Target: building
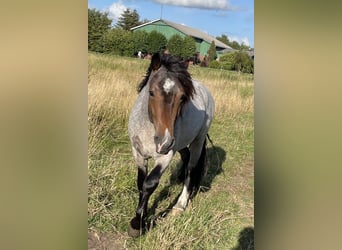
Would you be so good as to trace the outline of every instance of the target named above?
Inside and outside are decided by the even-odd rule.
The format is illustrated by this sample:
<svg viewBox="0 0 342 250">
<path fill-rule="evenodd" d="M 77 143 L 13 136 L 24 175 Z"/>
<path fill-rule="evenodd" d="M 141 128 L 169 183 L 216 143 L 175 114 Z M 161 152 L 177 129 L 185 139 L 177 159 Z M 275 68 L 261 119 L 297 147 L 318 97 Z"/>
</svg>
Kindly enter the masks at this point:
<svg viewBox="0 0 342 250">
<path fill-rule="evenodd" d="M 202 31 L 180 24 L 161 19 L 159 19 L 131 28 L 132 31 L 138 31 L 136 30 L 144 31 L 148 32 L 155 31 L 162 33 L 169 40 L 173 35 L 178 34 L 182 37 L 187 35 L 193 37 L 196 43 L 196 51 L 198 52 L 201 59 L 206 55 L 212 41 L 214 41 L 216 46 L 216 50 L 219 57 L 221 51 L 227 49 L 232 49 L 231 47 Z"/>
</svg>

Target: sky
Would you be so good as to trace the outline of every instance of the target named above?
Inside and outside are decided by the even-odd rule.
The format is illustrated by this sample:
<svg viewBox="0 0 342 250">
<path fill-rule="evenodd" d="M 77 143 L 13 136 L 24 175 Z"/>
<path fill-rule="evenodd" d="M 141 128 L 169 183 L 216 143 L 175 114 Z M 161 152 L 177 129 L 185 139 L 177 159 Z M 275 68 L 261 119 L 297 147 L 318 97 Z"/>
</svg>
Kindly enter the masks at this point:
<svg viewBox="0 0 342 250">
<path fill-rule="evenodd" d="M 102 12 L 108 12 L 110 17 L 113 21 L 114 26 L 121 13 L 127 8 L 136 9 L 140 16 L 140 20 L 147 19 L 151 21 L 161 18 L 170 21 L 188 26 L 205 32 L 214 37 L 224 35 L 228 37 L 230 41 L 236 41 L 247 45 L 254 48 L 254 0 L 88 0 L 88 8 L 94 8 Z"/>
</svg>

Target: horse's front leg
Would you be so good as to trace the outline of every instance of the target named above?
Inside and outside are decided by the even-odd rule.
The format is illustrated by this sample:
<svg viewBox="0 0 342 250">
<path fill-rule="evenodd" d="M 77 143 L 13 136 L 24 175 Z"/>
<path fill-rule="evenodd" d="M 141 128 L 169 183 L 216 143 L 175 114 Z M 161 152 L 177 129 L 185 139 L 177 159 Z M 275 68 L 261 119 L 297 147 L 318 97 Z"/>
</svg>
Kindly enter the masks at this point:
<svg viewBox="0 0 342 250">
<path fill-rule="evenodd" d="M 143 184 L 146 178 L 148 169 L 148 161 L 142 157 L 140 156 L 135 156 L 138 169 L 137 176 L 137 185 L 139 193 L 139 200 L 138 207 L 141 206 L 143 197 Z M 135 216 L 131 221 L 128 233 L 131 236 L 139 236 L 144 226 L 144 218 L 143 218 L 138 214 L 136 214 L 136 218 Z"/>
<path fill-rule="evenodd" d="M 154 167 L 147 177 L 143 169 L 147 169 L 147 167 L 142 169 L 138 167 L 138 181 L 139 197 L 139 201 L 138 206 L 136 212 L 136 216 L 132 219 L 130 223 L 130 227 L 128 233 L 130 236 L 135 237 L 140 236 L 143 232 L 145 228 L 145 221 L 147 213 L 148 200 L 157 187 L 161 176 L 169 164 L 173 156 L 173 151 L 171 151 L 166 155 L 159 155 L 155 160 L 155 165 Z"/>
<path fill-rule="evenodd" d="M 177 203 L 174 206 L 171 213 L 175 215 L 185 210 L 191 195 L 196 193 L 199 187 L 201 179 L 203 175 L 205 166 L 206 150 L 206 142 L 204 138 L 195 140 L 190 146 L 190 158 L 188 166 L 187 165 L 186 175 L 182 192 L 178 199 Z"/>
</svg>

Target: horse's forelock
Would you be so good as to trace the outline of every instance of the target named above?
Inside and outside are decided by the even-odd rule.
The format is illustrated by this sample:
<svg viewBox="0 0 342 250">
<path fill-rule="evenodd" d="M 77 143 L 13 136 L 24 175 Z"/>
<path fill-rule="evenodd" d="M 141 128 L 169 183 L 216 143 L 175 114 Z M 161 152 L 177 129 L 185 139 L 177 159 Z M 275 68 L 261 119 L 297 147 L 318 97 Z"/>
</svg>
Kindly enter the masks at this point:
<svg viewBox="0 0 342 250">
<path fill-rule="evenodd" d="M 181 84 L 184 90 L 186 96 L 189 101 L 192 97 L 194 93 L 194 87 L 193 85 L 191 76 L 187 69 L 187 66 L 184 61 L 183 61 L 178 58 L 168 54 L 166 54 L 161 57 L 161 65 L 162 65 L 167 69 L 168 73 L 174 76 Z"/>
<path fill-rule="evenodd" d="M 184 90 L 186 96 L 188 100 L 190 100 L 195 92 L 191 76 L 187 69 L 187 65 L 181 60 L 180 59 L 169 54 L 163 54 L 159 55 L 159 57 L 160 62 L 159 63 L 160 67 L 164 66 L 166 69 L 168 74 L 169 74 L 178 79 L 179 82 L 181 83 Z M 139 84 L 137 89 L 139 93 L 147 84 L 153 70 L 153 63 L 151 60 L 151 63 L 142 82 Z"/>
</svg>

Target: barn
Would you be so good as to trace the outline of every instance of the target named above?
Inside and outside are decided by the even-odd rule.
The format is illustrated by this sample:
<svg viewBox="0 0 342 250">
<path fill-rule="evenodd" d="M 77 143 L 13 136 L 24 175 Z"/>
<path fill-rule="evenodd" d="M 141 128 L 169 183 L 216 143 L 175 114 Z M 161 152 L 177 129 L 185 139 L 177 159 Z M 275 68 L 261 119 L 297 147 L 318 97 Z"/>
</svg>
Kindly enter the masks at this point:
<svg viewBox="0 0 342 250">
<path fill-rule="evenodd" d="M 212 41 L 214 41 L 216 46 L 216 50 L 219 57 L 220 53 L 219 52 L 223 50 L 232 49 L 231 47 L 202 31 L 180 24 L 165 20 L 161 19 L 157 19 L 132 28 L 131 29 L 133 32 L 138 30 L 147 32 L 156 31 L 162 33 L 169 40 L 174 34 L 178 34 L 182 37 L 187 35 L 193 37 L 196 43 L 196 50 L 201 58 L 202 58 L 206 55 Z"/>
</svg>

